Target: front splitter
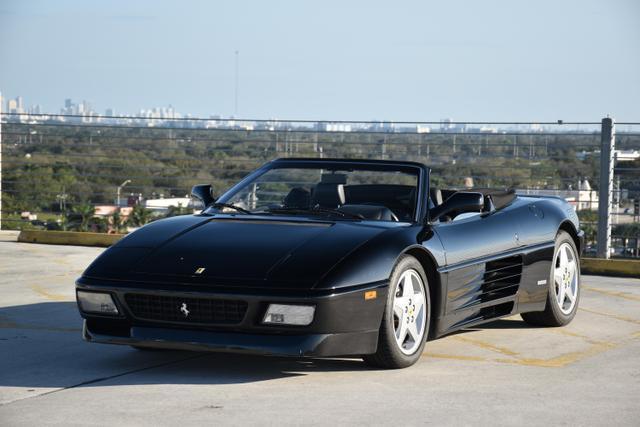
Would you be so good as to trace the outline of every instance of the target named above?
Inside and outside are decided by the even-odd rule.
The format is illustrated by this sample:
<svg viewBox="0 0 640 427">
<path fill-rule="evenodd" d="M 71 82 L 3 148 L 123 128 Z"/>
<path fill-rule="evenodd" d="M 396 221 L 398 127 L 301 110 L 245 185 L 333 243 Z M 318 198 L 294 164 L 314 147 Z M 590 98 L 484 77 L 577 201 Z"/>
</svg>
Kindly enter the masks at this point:
<svg viewBox="0 0 640 427">
<path fill-rule="evenodd" d="M 376 351 L 378 334 L 377 330 L 364 332 L 329 334 L 311 334 L 289 335 L 232 333 L 132 326 L 128 337 L 116 336 L 94 333 L 88 327 L 85 319 L 83 327 L 83 338 L 88 342 L 125 345 L 154 348 L 196 351 L 206 351 L 280 356 L 303 357 L 319 357 L 342 356 L 371 354 Z"/>
</svg>

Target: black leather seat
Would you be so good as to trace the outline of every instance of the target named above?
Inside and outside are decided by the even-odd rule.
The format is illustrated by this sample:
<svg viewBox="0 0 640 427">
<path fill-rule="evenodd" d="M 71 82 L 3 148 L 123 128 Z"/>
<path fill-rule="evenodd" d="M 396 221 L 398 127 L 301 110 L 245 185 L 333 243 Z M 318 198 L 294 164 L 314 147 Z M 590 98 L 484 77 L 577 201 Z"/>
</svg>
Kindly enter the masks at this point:
<svg viewBox="0 0 640 427">
<path fill-rule="evenodd" d="M 340 207 L 340 210 L 346 213 L 359 215 L 366 219 L 371 220 L 394 221 L 398 221 L 398 219 L 390 209 L 384 206 L 374 205 L 352 204 L 347 204 Z"/>
<path fill-rule="evenodd" d="M 345 193 L 343 184 L 331 183 L 325 183 L 321 182 L 316 185 L 311 196 L 311 206 L 317 206 L 334 209 L 344 204 L 345 202 Z"/>
<path fill-rule="evenodd" d="M 306 209 L 310 207 L 310 192 L 302 187 L 296 187 L 291 189 L 283 201 L 283 206 L 290 208 L 302 209 Z"/>
</svg>

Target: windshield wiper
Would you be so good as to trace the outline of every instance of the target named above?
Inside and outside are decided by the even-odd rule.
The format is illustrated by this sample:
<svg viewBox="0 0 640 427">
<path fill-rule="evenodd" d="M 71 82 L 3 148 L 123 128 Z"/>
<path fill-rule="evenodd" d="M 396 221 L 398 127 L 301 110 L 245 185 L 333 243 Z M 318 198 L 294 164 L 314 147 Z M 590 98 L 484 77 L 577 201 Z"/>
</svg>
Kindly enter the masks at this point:
<svg viewBox="0 0 640 427">
<path fill-rule="evenodd" d="M 239 206 L 232 204 L 224 203 L 220 202 L 216 202 L 211 205 L 212 207 L 217 208 L 229 208 L 245 214 L 251 215 L 254 213 L 250 211 Z"/>
<path fill-rule="evenodd" d="M 271 207 L 267 209 L 270 212 L 275 212 L 290 213 L 294 214 L 298 213 L 305 214 L 310 213 L 314 214 L 321 213 L 335 215 L 345 218 L 364 219 L 363 215 L 344 212 L 337 209 L 326 208 L 317 206 L 313 208 L 304 208 L 282 207 Z"/>
</svg>

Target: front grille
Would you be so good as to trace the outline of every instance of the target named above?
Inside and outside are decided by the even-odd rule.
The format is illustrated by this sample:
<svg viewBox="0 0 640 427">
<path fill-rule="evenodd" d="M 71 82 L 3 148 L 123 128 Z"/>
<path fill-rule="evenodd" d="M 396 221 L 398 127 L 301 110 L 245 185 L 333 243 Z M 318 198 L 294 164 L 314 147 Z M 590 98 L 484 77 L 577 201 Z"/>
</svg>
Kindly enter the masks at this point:
<svg viewBox="0 0 640 427">
<path fill-rule="evenodd" d="M 247 301 L 201 298 L 189 298 L 173 296 L 165 296 L 142 294 L 125 294 L 125 300 L 134 317 L 145 320 L 201 324 L 238 324 L 243 320 L 248 306 Z"/>
</svg>

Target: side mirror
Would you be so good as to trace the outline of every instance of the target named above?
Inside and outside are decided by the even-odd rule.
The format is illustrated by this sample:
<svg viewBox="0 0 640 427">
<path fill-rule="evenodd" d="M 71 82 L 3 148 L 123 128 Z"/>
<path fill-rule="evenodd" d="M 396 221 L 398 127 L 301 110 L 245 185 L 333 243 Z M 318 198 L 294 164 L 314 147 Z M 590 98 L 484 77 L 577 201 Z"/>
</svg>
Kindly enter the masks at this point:
<svg viewBox="0 0 640 427">
<path fill-rule="evenodd" d="M 482 193 L 466 192 L 456 192 L 441 204 L 430 210 L 430 220 L 434 221 L 446 216 L 454 217 L 460 214 L 470 212 L 481 212 L 484 207 L 484 197 Z"/>
<path fill-rule="evenodd" d="M 193 186 L 191 191 L 191 195 L 202 202 L 205 209 L 210 205 L 215 202 L 215 198 L 212 195 L 212 189 L 211 185 L 205 184 L 202 184 Z"/>
</svg>

